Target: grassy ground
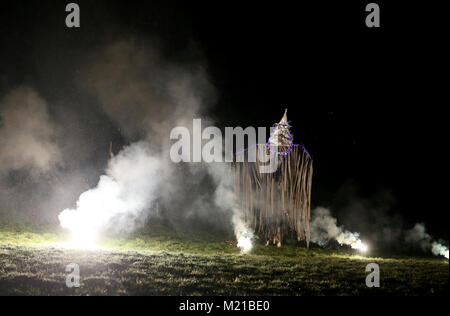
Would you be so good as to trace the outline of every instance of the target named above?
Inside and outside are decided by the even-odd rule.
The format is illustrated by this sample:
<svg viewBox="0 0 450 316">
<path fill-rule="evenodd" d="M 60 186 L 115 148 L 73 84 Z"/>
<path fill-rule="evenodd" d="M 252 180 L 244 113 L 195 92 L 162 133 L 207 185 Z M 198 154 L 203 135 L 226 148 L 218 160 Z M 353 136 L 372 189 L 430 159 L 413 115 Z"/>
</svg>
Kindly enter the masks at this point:
<svg viewBox="0 0 450 316">
<path fill-rule="evenodd" d="M 139 234 L 128 238 L 103 240 L 103 249 L 91 250 L 74 250 L 62 248 L 59 244 L 67 237 L 59 233 L 31 232 L 24 228 L 0 228 L 0 295 L 257 295 L 447 295 L 449 275 L 448 260 L 435 258 L 400 258 L 362 257 L 350 251 L 334 251 L 318 249 L 309 250 L 294 246 L 286 246 L 281 249 L 257 245 L 251 254 L 241 256 L 234 241 L 218 240 L 204 236 L 197 238 L 167 233 L 155 229 L 153 234 Z M 366 288 L 365 281 L 366 275 L 365 266 L 372 262 L 378 263 L 381 270 L 381 288 Z M 67 288 L 65 266 L 75 262 L 80 267 L 81 283 L 80 288 Z"/>
</svg>

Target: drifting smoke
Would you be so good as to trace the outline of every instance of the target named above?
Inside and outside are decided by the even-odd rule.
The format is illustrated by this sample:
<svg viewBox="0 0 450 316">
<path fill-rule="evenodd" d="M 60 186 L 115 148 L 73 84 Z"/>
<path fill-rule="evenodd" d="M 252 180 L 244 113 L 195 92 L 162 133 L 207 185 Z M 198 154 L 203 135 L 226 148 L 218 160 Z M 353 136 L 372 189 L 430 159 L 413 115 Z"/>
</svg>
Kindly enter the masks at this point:
<svg viewBox="0 0 450 316">
<path fill-rule="evenodd" d="M 367 246 L 363 244 L 360 238 L 358 233 L 354 233 L 344 230 L 344 228 L 337 225 L 337 219 L 332 217 L 329 210 L 322 207 L 318 207 L 312 211 L 312 218 L 310 226 L 311 230 L 311 241 L 321 246 L 325 246 L 330 240 L 336 240 L 339 244 L 344 245 L 348 245 L 355 249 L 365 252 L 367 250 Z"/>
<path fill-rule="evenodd" d="M 7 95 L 0 103 L 0 177 L 8 172 L 27 169 L 32 176 L 36 176 L 48 172 L 52 167 L 61 162 L 61 154 L 55 140 L 55 126 L 51 121 L 49 115 L 46 102 L 32 88 L 26 87 L 22 87 L 14 90 Z"/>
<path fill-rule="evenodd" d="M 66 209 L 59 216 L 61 226 L 71 231 L 75 242 L 84 245 L 92 245 L 101 231 L 113 227 L 127 227 L 130 231 L 135 223 L 147 215 L 155 202 L 165 208 L 165 216 L 180 220 L 193 214 L 211 220 L 220 221 L 221 213 L 227 214 L 233 225 L 238 245 L 244 253 L 252 249 L 253 233 L 245 226 L 242 213 L 236 206 L 229 165 L 225 164 L 176 165 L 170 161 L 169 150 L 169 140 L 170 130 L 177 126 L 192 126 L 192 119 L 198 117 L 205 108 L 214 101 L 214 90 L 207 79 L 204 69 L 200 64 L 176 65 L 168 62 L 161 57 L 154 48 L 145 48 L 137 45 L 135 40 L 119 42 L 108 47 L 98 55 L 85 71 L 80 81 L 81 86 L 88 91 L 93 87 L 93 91 L 105 113 L 118 124 L 126 137 L 131 140 L 142 140 L 126 148 L 110 161 L 105 175 L 101 177 L 97 186 L 81 195 L 75 209 Z M 214 183 L 214 194 L 209 195 L 198 190 L 212 188 L 202 185 L 202 180 L 209 177 Z"/>
<path fill-rule="evenodd" d="M 72 233 L 75 241 L 83 245 L 93 244 L 102 231 L 130 232 L 145 221 L 156 203 L 169 223 L 186 225 L 186 219 L 201 221 L 218 229 L 233 227 L 241 249 L 246 252 L 252 248 L 253 233 L 244 225 L 243 214 L 235 205 L 228 166 L 208 165 L 175 164 L 170 161 L 170 130 L 177 126 L 191 127 L 193 118 L 202 117 L 203 122 L 209 123 L 204 114 L 216 101 L 214 88 L 209 81 L 201 54 L 195 49 L 183 53 L 183 62 L 168 61 L 154 43 L 131 39 L 118 41 L 95 50 L 76 64 L 75 86 L 64 90 L 69 92 L 67 98 L 53 100 L 50 108 L 33 88 L 24 87 L 13 90 L 0 102 L 0 204 L 10 212 L 20 209 L 25 213 L 33 213 L 30 219 L 59 220 L 61 225 Z M 116 134 L 119 129 L 121 142 L 131 143 L 108 162 L 104 175 L 97 173 L 105 165 L 111 130 Z M 50 88 L 65 88 L 60 82 L 52 82 Z M 14 171 L 12 178 L 7 176 Z"/>
<path fill-rule="evenodd" d="M 170 62 L 163 58 L 155 46 L 140 44 L 134 39 L 119 41 L 110 45 L 93 56 L 92 61 L 85 69 L 78 81 L 82 88 L 96 97 L 105 113 L 119 125 L 122 133 L 131 140 L 149 139 L 153 145 L 159 146 L 158 151 L 165 150 L 164 145 L 168 145 L 168 141 L 171 129 L 176 126 L 191 126 L 194 119 L 215 102 L 215 90 L 209 81 L 203 63 L 196 61 L 179 64 Z"/>
<path fill-rule="evenodd" d="M 430 251 L 436 256 L 443 256 L 449 260 L 449 249 L 445 246 L 438 242 L 434 241 L 432 237 L 426 232 L 426 226 L 422 223 L 417 223 L 412 229 L 406 232 L 405 237 L 405 241 L 411 245 L 420 247 L 420 249 L 427 252 Z"/>
<path fill-rule="evenodd" d="M 252 250 L 255 237 L 253 230 L 245 223 L 244 212 L 237 205 L 236 197 L 234 193 L 232 177 L 233 173 L 230 165 L 221 163 L 222 164 L 208 164 L 208 171 L 216 183 L 215 200 L 216 207 L 232 212 L 232 222 L 238 248 L 240 248 L 242 253 L 247 253 Z"/>
<path fill-rule="evenodd" d="M 155 48 L 137 44 L 135 40 L 118 41 L 91 56 L 92 63 L 86 66 L 77 80 L 82 89 L 96 97 L 105 113 L 118 124 L 122 133 L 131 141 L 136 141 L 122 151 L 110 161 L 105 175 L 101 177 L 97 187 L 82 194 L 75 209 L 63 211 L 59 217 L 62 226 L 68 228 L 79 238 L 79 231 L 85 231 L 82 222 L 88 222 L 87 228 L 90 232 L 84 235 L 93 235 L 115 222 L 115 227 L 129 229 L 139 217 L 149 210 L 155 199 L 164 194 L 171 196 L 172 200 L 179 198 L 188 193 L 188 188 L 178 188 L 182 180 L 174 172 L 168 152 L 170 128 L 188 123 L 202 109 L 213 90 L 202 67 L 196 63 L 177 65 L 170 63 L 160 56 Z M 173 195 L 178 190 L 178 196 Z"/>
<path fill-rule="evenodd" d="M 424 251 L 428 251 L 429 250 L 431 246 L 431 242 L 432 238 L 426 231 L 425 225 L 422 223 L 417 223 L 412 229 L 407 231 L 405 235 L 405 241 L 410 244 L 415 245 L 419 247 Z"/>
<path fill-rule="evenodd" d="M 238 248 L 240 248 L 242 253 L 247 253 L 251 251 L 253 247 L 253 243 L 255 236 L 253 230 L 246 225 L 242 211 L 238 209 L 234 209 L 233 212 L 232 222 L 234 227 L 234 232 L 237 240 L 237 244 Z"/>
<path fill-rule="evenodd" d="M 101 176 L 97 187 L 82 194 L 78 200 L 76 209 L 65 209 L 59 216 L 61 227 L 69 229 L 72 233 L 75 241 L 82 246 L 94 244 L 97 237 L 97 233 L 112 223 L 120 223 L 119 227 L 132 231 L 134 227 L 129 225 L 141 216 L 142 212 L 147 209 L 155 197 L 155 193 L 160 177 L 162 165 L 161 161 L 152 155 L 147 143 L 143 142 L 138 142 L 127 147 L 110 161 L 105 175 Z"/>
<path fill-rule="evenodd" d="M 64 179 L 59 174 L 59 170 L 67 166 L 63 151 L 60 146 L 60 124 L 54 123 L 50 106 L 33 88 L 26 86 L 21 86 L 9 91 L 0 102 L 0 216 L 10 222 L 19 222 L 23 224 L 50 221 L 55 222 L 54 214 L 64 203 L 57 204 L 67 198 L 67 194 L 58 192 L 64 186 L 71 186 L 75 188 L 76 176 Z M 63 179 L 65 185 L 61 185 Z"/>
</svg>

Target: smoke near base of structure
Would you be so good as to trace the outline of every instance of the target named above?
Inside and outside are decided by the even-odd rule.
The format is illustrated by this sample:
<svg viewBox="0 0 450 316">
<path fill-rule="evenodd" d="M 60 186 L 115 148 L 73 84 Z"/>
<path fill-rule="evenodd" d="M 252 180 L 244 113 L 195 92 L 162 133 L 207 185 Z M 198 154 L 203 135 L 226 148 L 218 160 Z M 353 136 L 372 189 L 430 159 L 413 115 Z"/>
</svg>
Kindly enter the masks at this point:
<svg viewBox="0 0 450 316">
<path fill-rule="evenodd" d="M 312 211 L 312 218 L 310 226 L 311 228 L 311 241 L 323 247 L 331 240 L 335 240 L 341 245 L 347 245 L 354 249 L 364 252 L 368 251 L 368 246 L 363 243 L 358 233 L 345 230 L 343 226 L 338 226 L 337 219 L 331 216 L 330 210 L 322 207 L 318 207 Z"/>
</svg>

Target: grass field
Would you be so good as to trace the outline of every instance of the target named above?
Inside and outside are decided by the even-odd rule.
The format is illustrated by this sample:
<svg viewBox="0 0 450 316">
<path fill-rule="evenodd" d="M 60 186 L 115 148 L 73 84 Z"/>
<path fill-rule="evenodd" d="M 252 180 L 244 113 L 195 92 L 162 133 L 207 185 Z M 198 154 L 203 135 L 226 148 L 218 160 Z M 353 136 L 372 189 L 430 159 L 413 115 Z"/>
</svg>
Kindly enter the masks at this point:
<svg viewBox="0 0 450 316">
<path fill-rule="evenodd" d="M 307 249 L 295 246 L 276 247 L 257 245 L 251 254 L 241 255 L 234 241 L 207 237 L 195 238 L 163 232 L 150 234 L 138 234 L 128 238 L 104 240 L 101 249 L 91 250 L 74 250 L 65 248 L 58 244 L 68 237 L 56 232 L 34 231 L 24 228 L 0 227 L 0 295 L 250 295 L 254 296 L 267 295 L 448 295 L 449 260 L 436 258 L 378 257 L 362 257 L 351 251 L 335 251 L 319 249 Z M 367 288 L 365 266 L 373 262 L 379 264 L 381 272 L 381 288 Z M 66 264 L 75 263 L 80 267 L 81 284 L 80 288 L 67 288 L 66 283 Z"/>
</svg>

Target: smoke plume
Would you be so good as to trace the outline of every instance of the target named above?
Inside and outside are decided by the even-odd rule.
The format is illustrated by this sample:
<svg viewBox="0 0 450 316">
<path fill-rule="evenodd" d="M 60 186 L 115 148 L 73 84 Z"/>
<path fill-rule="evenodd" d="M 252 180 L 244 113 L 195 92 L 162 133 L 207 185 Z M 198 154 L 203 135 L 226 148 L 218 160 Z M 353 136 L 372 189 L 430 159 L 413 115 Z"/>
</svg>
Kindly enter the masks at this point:
<svg viewBox="0 0 450 316">
<path fill-rule="evenodd" d="M 35 176 L 46 173 L 57 164 L 61 162 L 61 154 L 55 139 L 55 126 L 51 120 L 46 103 L 35 90 L 29 87 L 19 87 L 8 93 L 0 103 L 0 177 L 11 171 L 15 171 L 25 169 L 29 171 L 30 175 Z"/>
<path fill-rule="evenodd" d="M 358 249 L 364 251 L 366 250 L 366 246 L 362 242 L 359 236 L 359 233 L 353 233 L 346 230 L 341 225 L 341 227 L 337 225 L 337 219 L 331 216 L 330 210 L 322 207 L 318 207 L 312 211 L 312 218 L 310 226 L 311 230 L 311 241 L 321 246 L 325 246 L 330 240 L 336 240 L 339 244 L 351 246 L 354 249 Z"/>
<path fill-rule="evenodd" d="M 447 259 L 449 259 L 449 248 L 437 242 L 433 242 L 432 245 L 432 250 L 431 248 L 432 253 L 436 256 L 443 256 Z"/>
<path fill-rule="evenodd" d="M 229 164 L 194 164 L 176 165 L 170 161 L 169 150 L 169 140 L 170 130 L 177 126 L 191 127 L 193 118 L 202 117 L 202 122 L 212 123 L 201 114 L 214 102 L 214 89 L 209 82 L 202 63 L 172 63 L 164 59 L 156 48 L 138 44 L 135 40 L 127 40 L 110 45 L 93 57 L 93 61 L 84 71 L 79 81 L 82 88 L 91 93 L 96 97 L 105 113 L 120 126 L 121 130 L 128 139 L 137 141 L 124 149 L 109 162 L 105 175 L 101 176 L 96 187 L 81 194 L 75 208 L 65 210 L 58 216 L 62 226 L 72 231 L 75 239 L 82 243 L 88 244 L 93 242 L 101 231 L 106 229 L 126 227 L 128 232 L 148 214 L 156 202 L 163 210 L 166 217 L 175 221 L 190 217 L 209 221 L 221 226 L 227 226 L 223 219 L 231 220 L 238 243 L 244 253 L 252 248 L 253 233 L 245 226 L 242 213 L 236 206 Z"/>
<path fill-rule="evenodd" d="M 215 199 L 215 206 L 228 212 L 231 212 L 233 229 L 238 244 L 237 245 L 241 250 L 242 253 L 247 253 L 251 251 L 255 237 L 253 230 L 246 224 L 243 210 L 239 207 L 234 193 L 233 182 L 233 173 L 229 164 L 221 163 L 212 164 L 208 164 L 208 169 L 216 184 Z"/>
<path fill-rule="evenodd" d="M 426 230 L 425 224 L 421 223 L 417 223 L 412 229 L 408 230 L 405 234 L 405 242 L 415 247 L 419 247 L 422 251 L 427 252 L 431 251 L 435 256 L 443 256 L 449 260 L 449 248 L 438 242 L 433 240 L 432 236 L 427 233 Z"/>
<path fill-rule="evenodd" d="M 161 161 L 153 156 L 147 144 L 142 141 L 128 146 L 110 161 L 105 175 L 101 176 L 98 185 L 93 189 L 82 194 L 77 203 L 76 209 L 66 209 L 59 216 L 61 226 L 68 229 L 74 234 L 76 239 L 80 239 L 90 242 L 95 240 L 97 231 L 105 228 L 114 221 L 122 229 L 131 230 L 135 229 L 130 223 L 139 218 L 142 212 L 148 208 L 155 197 L 155 192 L 159 182 L 162 165 Z"/>
</svg>

